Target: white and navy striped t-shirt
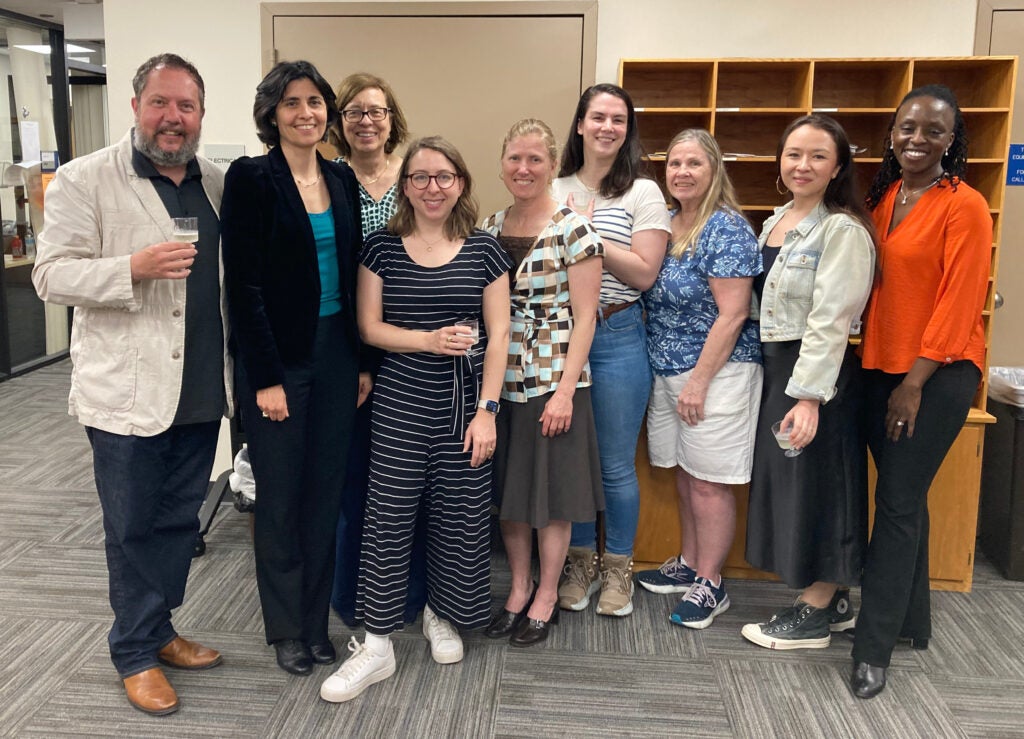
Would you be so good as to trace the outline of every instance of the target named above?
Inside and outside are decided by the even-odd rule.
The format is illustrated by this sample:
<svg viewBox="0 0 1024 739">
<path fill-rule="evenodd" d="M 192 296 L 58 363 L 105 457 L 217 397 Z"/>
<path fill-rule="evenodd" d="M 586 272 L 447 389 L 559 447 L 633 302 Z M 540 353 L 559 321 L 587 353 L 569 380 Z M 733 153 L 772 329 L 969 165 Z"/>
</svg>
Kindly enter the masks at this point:
<svg viewBox="0 0 1024 739">
<path fill-rule="evenodd" d="M 671 232 L 670 219 L 664 197 L 655 181 L 642 178 L 634 181 L 632 186 L 623 196 L 616 198 L 607 198 L 595 193 L 595 206 L 592 220 L 594 228 L 600 235 L 606 247 L 615 246 L 627 250 L 631 250 L 632 234 L 649 229 L 664 231 L 667 239 Z M 606 270 L 603 272 L 599 303 L 603 306 L 636 301 L 640 296 L 640 291 L 625 284 Z M 575 175 L 555 179 L 552 185 L 553 197 L 560 203 L 566 203 L 570 192 L 584 192 L 588 190 Z"/>
</svg>

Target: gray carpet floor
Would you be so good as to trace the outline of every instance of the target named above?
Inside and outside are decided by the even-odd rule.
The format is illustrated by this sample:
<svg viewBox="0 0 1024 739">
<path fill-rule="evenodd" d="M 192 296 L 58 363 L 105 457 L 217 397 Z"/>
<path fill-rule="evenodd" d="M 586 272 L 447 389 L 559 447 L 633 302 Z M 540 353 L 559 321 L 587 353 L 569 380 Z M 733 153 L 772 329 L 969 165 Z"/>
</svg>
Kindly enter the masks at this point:
<svg viewBox="0 0 1024 739">
<path fill-rule="evenodd" d="M 777 653 L 745 643 L 738 630 L 790 601 L 793 593 L 776 583 L 729 581 L 732 608 L 701 633 L 675 627 L 668 620 L 674 597 L 638 592 L 633 615 L 624 619 L 565 613 L 546 644 L 522 651 L 473 633 L 465 637 L 466 657 L 459 665 L 435 665 L 417 623 L 396 636 L 397 673 L 348 704 L 332 705 L 318 699 L 319 684 L 331 671 L 321 666 L 309 679 L 290 676 L 276 667 L 272 649 L 264 644 L 247 517 L 224 505 L 207 540 L 208 554 L 194 561 L 185 605 L 174 616 L 179 632 L 222 650 L 225 664 L 206 673 L 168 672 L 183 702 L 179 713 L 159 719 L 131 709 L 107 655 L 106 634 L 110 623 L 101 524 L 85 434 L 65 410 L 70 368 L 67 361 L 0 384 L 0 735 L 15 737 L 322 737 L 691 736 L 744 737 L 1024 737 L 1024 583 L 1005 581 L 979 557 L 971 594 L 933 593 L 935 634 L 928 652 L 899 648 L 894 655 L 888 690 L 872 701 L 858 701 L 848 691 L 850 641 L 839 635 L 828 649 Z M 509 576 L 501 554 L 494 558 L 492 587 L 496 605 L 503 599 Z M 333 619 L 332 636 L 342 655 L 352 631 Z"/>
</svg>

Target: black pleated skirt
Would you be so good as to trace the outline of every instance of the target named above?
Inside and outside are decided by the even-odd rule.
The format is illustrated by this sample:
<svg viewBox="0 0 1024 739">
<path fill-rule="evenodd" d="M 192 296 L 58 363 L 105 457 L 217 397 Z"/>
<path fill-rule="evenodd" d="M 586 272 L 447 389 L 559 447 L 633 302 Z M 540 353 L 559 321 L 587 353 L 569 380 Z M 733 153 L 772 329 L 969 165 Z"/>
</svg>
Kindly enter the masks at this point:
<svg viewBox="0 0 1024 739">
<path fill-rule="evenodd" d="M 867 452 L 860 419 L 862 396 L 860 363 L 852 348 L 847 349 L 837 382 L 837 395 L 820 407 L 817 436 L 797 458 L 786 458 L 777 444 L 771 430 L 772 423 L 781 420 L 797 401 L 784 393 L 800 351 L 801 341 L 763 343 L 764 384 L 755 447 L 747 520 L 746 557 L 752 566 L 775 573 L 792 588 L 803 588 L 817 581 L 854 585 L 859 584 L 867 543 Z"/>
</svg>

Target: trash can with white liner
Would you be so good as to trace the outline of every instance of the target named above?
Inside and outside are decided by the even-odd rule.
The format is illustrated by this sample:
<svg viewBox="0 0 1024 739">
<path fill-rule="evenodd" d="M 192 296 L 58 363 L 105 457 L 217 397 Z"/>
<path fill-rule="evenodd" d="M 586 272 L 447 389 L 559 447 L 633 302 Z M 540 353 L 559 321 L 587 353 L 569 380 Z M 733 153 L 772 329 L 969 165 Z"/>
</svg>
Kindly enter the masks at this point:
<svg viewBox="0 0 1024 739">
<path fill-rule="evenodd" d="M 988 412 L 996 418 L 996 423 L 986 426 L 982 474 L 980 509 L 980 547 L 987 557 L 1008 579 L 1024 580 L 1024 367 L 990 367 Z"/>
</svg>

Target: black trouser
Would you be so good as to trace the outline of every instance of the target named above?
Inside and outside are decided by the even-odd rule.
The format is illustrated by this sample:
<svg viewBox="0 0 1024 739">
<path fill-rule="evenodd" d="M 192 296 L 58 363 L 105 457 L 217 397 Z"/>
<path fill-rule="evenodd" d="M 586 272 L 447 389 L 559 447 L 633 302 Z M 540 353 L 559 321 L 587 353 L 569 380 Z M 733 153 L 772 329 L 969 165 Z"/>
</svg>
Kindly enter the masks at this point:
<svg viewBox="0 0 1024 739">
<path fill-rule="evenodd" d="M 293 638 L 310 644 L 326 642 L 330 599 L 335 563 L 335 535 L 356 406 L 358 366 L 347 341 L 341 317 L 337 315 L 319 319 L 312 361 L 306 366 L 286 368 L 284 381 L 289 417 L 279 423 L 263 417 L 256 403 L 255 389 L 249 385 L 243 368 L 238 373 L 240 402 L 256 487 L 254 531 L 256 571 L 267 643 Z"/>
<path fill-rule="evenodd" d="M 981 374 L 972 362 L 963 360 L 939 368 L 924 385 L 913 438 L 902 437 L 895 443 L 886 437 L 885 420 L 889 396 L 905 377 L 875 370 L 865 371 L 865 408 L 867 439 L 878 473 L 875 495 L 876 512 L 863 576 L 861 610 L 858 616 L 853 651 L 853 660 L 887 668 L 892 651 L 900 637 L 927 639 L 931 633 L 928 551 L 929 521 L 926 495 L 942 462 L 964 424 Z"/>
</svg>

